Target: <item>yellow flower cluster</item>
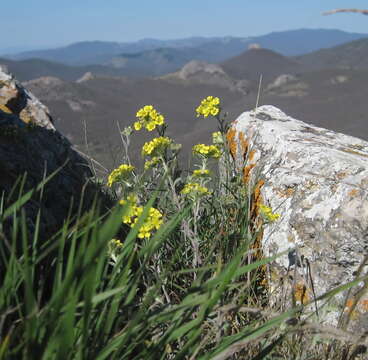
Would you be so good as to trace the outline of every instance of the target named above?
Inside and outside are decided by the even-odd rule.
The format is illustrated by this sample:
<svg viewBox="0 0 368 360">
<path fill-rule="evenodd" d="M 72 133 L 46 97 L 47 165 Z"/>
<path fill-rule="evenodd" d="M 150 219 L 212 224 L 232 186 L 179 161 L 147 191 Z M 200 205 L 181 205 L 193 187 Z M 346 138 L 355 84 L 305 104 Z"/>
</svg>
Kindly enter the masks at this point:
<svg viewBox="0 0 368 360">
<path fill-rule="evenodd" d="M 144 169 L 147 170 L 153 167 L 159 163 L 160 159 L 158 157 L 154 157 L 150 160 L 147 160 L 144 165 Z"/>
<path fill-rule="evenodd" d="M 208 169 L 198 169 L 193 171 L 193 175 L 191 176 L 196 177 L 204 177 L 209 176 L 210 172 Z"/>
<path fill-rule="evenodd" d="M 123 243 L 118 239 L 113 238 L 113 239 L 110 240 L 109 245 L 112 249 L 121 249 L 123 247 Z"/>
<path fill-rule="evenodd" d="M 219 107 L 220 101 L 218 97 L 208 96 L 208 97 L 202 100 L 200 105 L 198 106 L 196 110 L 197 114 L 197 117 L 202 116 L 207 117 L 210 115 L 215 116 L 219 113 L 220 109 Z"/>
<path fill-rule="evenodd" d="M 216 132 L 213 132 L 212 135 L 212 142 L 215 144 L 224 144 L 224 140 L 222 135 L 220 131 Z"/>
<path fill-rule="evenodd" d="M 107 186 L 111 187 L 115 182 L 123 180 L 129 177 L 134 169 L 134 166 L 126 164 L 122 164 L 117 168 L 112 171 L 108 177 L 108 179 Z"/>
<path fill-rule="evenodd" d="M 199 195 L 205 195 L 209 194 L 209 189 L 197 183 L 187 183 L 181 191 L 182 194 Z"/>
<path fill-rule="evenodd" d="M 163 222 L 161 212 L 155 208 L 151 207 L 148 216 L 145 220 L 140 228 L 139 227 L 138 237 L 142 239 L 145 238 L 150 238 L 152 231 L 159 229 Z M 121 205 L 130 204 L 127 212 L 122 219 L 123 223 L 127 224 L 131 227 L 135 226 L 143 212 L 144 208 L 143 206 L 140 206 L 136 204 L 137 199 L 135 195 L 131 195 L 127 197 L 127 200 L 121 200 L 120 203 Z"/>
<path fill-rule="evenodd" d="M 157 110 L 151 105 L 146 105 L 137 112 L 136 116 L 139 120 L 134 123 L 134 128 L 137 132 L 138 131 L 142 129 L 142 127 L 146 128 L 149 131 L 153 131 L 156 127 L 164 124 L 164 116 L 157 112 Z"/>
<path fill-rule="evenodd" d="M 221 152 L 219 148 L 215 145 L 210 145 L 198 144 L 192 147 L 194 148 L 192 149 L 194 154 L 203 155 L 201 156 L 208 157 L 218 158 L 221 156 Z"/>
<path fill-rule="evenodd" d="M 154 156 L 160 154 L 166 148 L 171 144 L 171 140 L 167 137 L 157 137 L 150 141 L 145 143 L 142 149 L 142 156 L 148 156 L 146 155 Z"/>
<path fill-rule="evenodd" d="M 280 214 L 274 213 L 273 213 L 271 208 L 265 205 L 261 204 L 260 207 L 261 214 L 269 221 L 272 222 L 276 221 L 280 216 Z"/>
</svg>

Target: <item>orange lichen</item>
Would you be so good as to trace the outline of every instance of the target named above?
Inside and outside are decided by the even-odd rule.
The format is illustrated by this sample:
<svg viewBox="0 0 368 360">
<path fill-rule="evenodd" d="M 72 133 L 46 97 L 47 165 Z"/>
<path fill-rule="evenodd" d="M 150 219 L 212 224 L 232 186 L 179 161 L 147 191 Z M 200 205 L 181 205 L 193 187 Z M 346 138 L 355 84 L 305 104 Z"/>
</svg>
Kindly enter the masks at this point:
<svg viewBox="0 0 368 360">
<path fill-rule="evenodd" d="M 295 285 L 294 292 L 294 296 L 296 301 L 304 305 L 304 304 L 308 303 L 310 299 L 307 288 L 303 282 L 299 282 Z"/>
<path fill-rule="evenodd" d="M 238 170 L 242 170 L 242 176 L 243 184 L 247 187 L 250 183 L 250 176 L 251 170 L 257 165 L 254 161 L 256 151 L 249 149 L 250 145 L 244 133 L 240 131 L 237 139 L 237 133 L 235 129 L 231 128 L 226 135 L 227 142 L 230 153 L 234 161 L 241 160 L 240 155 L 247 164 Z M 253 250 L 252 256 L 252 260 L 256 261 L 263 257 L 262 246 L 263 231 L 262 227 L 263 223 L 263 219 L 260 215 L 260 205 L 263 204 L 263 198 L 261 194 L 261 189 L 264 184 L 264 180 L 259 180 L 255 186 L 251 195 L 249 214 L 249 220 L 251 231 L 257 235 L 251 246 L 251 250 Z M 263 287 L 267 287 L 268 282 L 266 274 L 268 269 L 265 265 L 257 269 L 257 283 Z"/>
<path fill-rule="evenodd" d="M 347 312 L 352 312 L 352 313 L 356 312 L 355 308 L 358 308 L 364 312 L 367 312 L 368 310 L 368 301 L 367 299 L 359 301 L 356 304 L 356 300 L 355 298 L 351 298 L 347 300 L 344 311 Z"/>
<path fill-rule="evenodd" d="M 256 164 L 250 164 L 248 165 L 243 168 L 243 182 L 244 184 L 248 184 L 250 179 L 250 171 L 254 168 Z"/>
<path fill-rule="evenodd" d="M 243 132 L 240 132 L 239 135 L 239 141 L 240 147 L 242 154 L 243 159 L 246 160 L 246 157 L 248 153 L 249 144 Z"/>
<path fill-rule="evenodd" d="M 368 300 L 362 300 L 360 303 L 362 308 L 365 312 L 368 312 Z"/>
<path fill-rule="evenodd" d="M 226 137 L 230 153 L 234 160 L 236 159 L 237 151 L 237 144 L 235 140 L 236 132 L 236 130 L 232 128 L 233 129 L 228 130 Z"/>
<path fill-rule="evenodd" d="M 360 192 L 356 189 L 352 189 L 348 194 L 349 196 L 354 197 L 358 195 L 359 193 Z"/>
<path fill-rule="evenodd" d="M 259 214 L 259 208 L 260 206 L 263 202 L 263 198 L 261 194 L 261 189 L 265 183 L 264 180 L 259 180 L 254 189 L 253 197 L 251 207 L 251 214 L 255 216 L 258 216 Z"/>
<path fill-rule="evenodd" d="M 254 157 L 256 153 L 256 152 L 255 150 L 251 150 L 249 153 L 248 157 L 248 161 L 253 161 Z"/>
</svg>

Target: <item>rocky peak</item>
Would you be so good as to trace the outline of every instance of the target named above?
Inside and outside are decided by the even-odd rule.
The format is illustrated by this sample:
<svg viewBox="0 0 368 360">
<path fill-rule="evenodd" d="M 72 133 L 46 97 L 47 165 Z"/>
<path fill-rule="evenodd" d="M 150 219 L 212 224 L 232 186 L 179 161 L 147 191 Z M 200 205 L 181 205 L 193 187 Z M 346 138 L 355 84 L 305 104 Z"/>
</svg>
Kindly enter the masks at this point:
<svg viewBox="0 0 368 360">
<path fill-rule="evenodd" d="M 52 118 L 47 107 L 40 102 L 32 93 L 28 91 L 10 74 L 5 71 L 5 67 L 0 68 L 0 105 L 10 110 L 12 114 L 16 115 L 25 123 L 32 123 L 48 129 L 55 129 L 52 122 Z"/>
<path fill-rule="evenodd" d="M 23 82 L 22 85 L 26 87 L 29 86 L 48 87 L 52 87 L 59 86 L 65 83 L 64 82 L 64 81 L 56 77 L 50 76 L 43 76 L 45 77 L 41 77 L 27 81 Z"/>
<path fill-rule="evenodd" d="M 238 91 L 246 95 L 251 84 L 246 79 L 242 80 L 236 80 L 231 78 L 222 68 L 222 67 L 216 64 L 212 64 L 202 61 L 196 60 L 192 60 L 183 67 L 180 71 L 160 77 L 161 79 L 168 80 L 176 80 L 199 84 L 206 84 L 224 87 L 229 89 L 232 91 Z"/>
<path fill-rule="evenodd" d="M 94 74 L 90 72 L 86 72 L 83 76 L 76 80 L 77 83 L 81 83 L 91 80 L 95 78 L 95 75 Z"/>
<path fill-rule="evenodd" d="M 207 73 L 213 75 L 217 74 L 220 75 L 226 76 L 225 72 L 223 70 L 219 65 L 206 63 L 207 62 L 197 60 L 193 60 L 188 63 L 178 72 L 178 76 L 182 79 L 185 80 L 189 78 L 197 75 L 197 73 Z"/>
</svg>

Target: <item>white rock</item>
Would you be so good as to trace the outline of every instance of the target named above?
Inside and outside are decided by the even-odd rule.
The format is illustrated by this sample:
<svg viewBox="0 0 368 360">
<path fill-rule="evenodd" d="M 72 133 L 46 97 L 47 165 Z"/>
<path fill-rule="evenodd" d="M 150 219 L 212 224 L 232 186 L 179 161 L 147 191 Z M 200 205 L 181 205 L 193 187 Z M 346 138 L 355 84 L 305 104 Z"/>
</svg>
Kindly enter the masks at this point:
<svg viewBox="0 0 368 360">
<path fill-rule="evenodd" d="M 264 203 L 281 215 L 280 219 L 264 229 L 262 244 L 264 255 L 268 256 L 296 248 L 298 256 L 293 252 L 278 259 L 271 268 L 272 274 L 271 287 L 279 297 L 291 298 L 291 292 L 295 292 L 295 284 L 306 287 L 306 299 L 311 300 L 340 285 L 353 280 L 360 264 L 368 251 L 368 142 L 353 137 L 310 125 L 292 118 L 273 106 L 263 106 L 254 111 L 245 112 L 234 121 L 232 128 L 236 130 L 236 140 L 241 132 L 254 152 L 253 161 L 255 166 L 251 171 L 250 184 L 254 184 L 260 176 L 265 182 L 261 192 Z M 346 291 L 332 299 L 330 311 L 320 309 L 321 321 L 336 325 L 340 312 L 344 311 Z M 368 329 L 367 313 L 368 309 L 368 293 L 359 300 L 356 310 L 358 315 L 352 326 L 362 331 Z M 293 262 L 300 260 L 300 256 L 307 260 L 294 271 Z M 349 296 L 350 300 L 359 291 L 359 287 L 354 287 Z M 296 279 L 287 281 L 280 287 L 280 279 L 286 280 L 290 276 Z M 307 272 L 307 262 L 310 263 L 312 282 Z M 240 154 L 236 157 L 238 166 L 243 166 Z"/>
</svg>

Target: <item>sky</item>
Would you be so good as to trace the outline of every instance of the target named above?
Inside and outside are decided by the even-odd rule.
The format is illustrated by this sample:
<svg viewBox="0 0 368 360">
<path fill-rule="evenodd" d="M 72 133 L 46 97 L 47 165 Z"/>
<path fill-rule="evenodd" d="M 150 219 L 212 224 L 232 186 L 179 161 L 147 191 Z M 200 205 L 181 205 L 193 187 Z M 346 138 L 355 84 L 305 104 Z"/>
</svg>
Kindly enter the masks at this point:
<svg viewBox="0 0 368 360">
<path fill-rule="evenodd" d="M 368 0 L 182 0 L 31 0 L 3 1 L 1 5 L 1 26 L 0 49 L 13 48 L 30 48 L 57 47 L 79 41 L 96 40 L 126 42 L 135 41 L 143 38 L 174 39 L 195 36 L 232 36 L 243 37 L 265 34 L 274 31 L 305 28 L 332 28 L 353 32 L 368 33 L 368 17 L 360 14 L 339 14 L 328 16 L 322 16 L 323 11 L 344 7 L 368 9 Z"/>
</svg>

